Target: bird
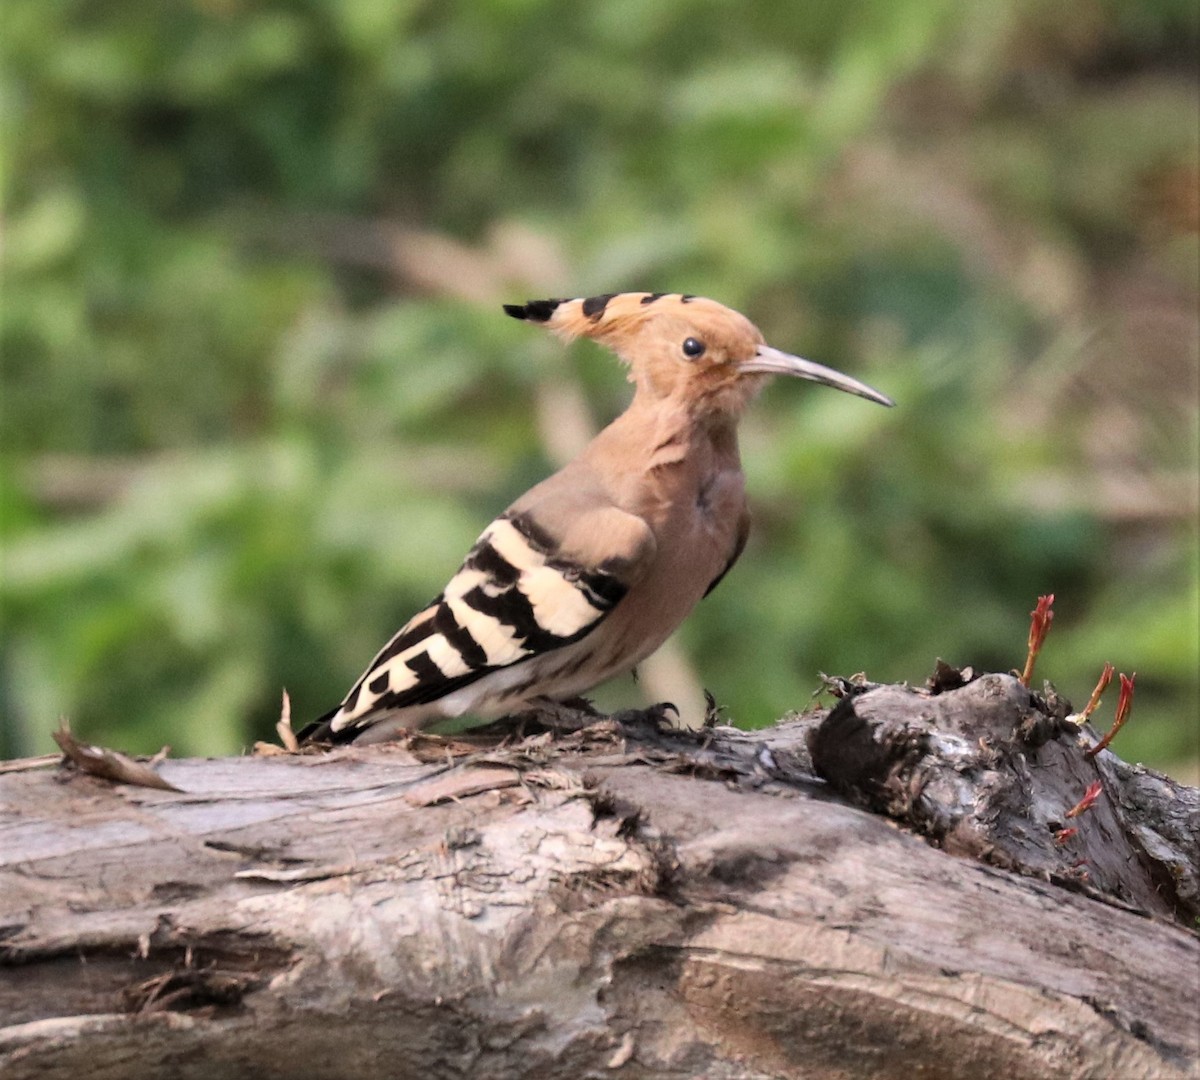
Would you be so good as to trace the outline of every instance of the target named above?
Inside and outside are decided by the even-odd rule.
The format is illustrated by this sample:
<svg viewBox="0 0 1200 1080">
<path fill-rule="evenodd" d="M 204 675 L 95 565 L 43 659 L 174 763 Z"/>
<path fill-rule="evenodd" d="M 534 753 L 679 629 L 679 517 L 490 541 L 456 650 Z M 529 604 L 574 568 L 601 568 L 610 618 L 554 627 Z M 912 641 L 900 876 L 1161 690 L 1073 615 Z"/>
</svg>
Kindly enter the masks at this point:
<svg viewBox="0 0 1200 1080">
<path fill-rule="evenodd" d="M 566 341 L 586 337 L 611 349 L 627 367 L 634 390 L 630 405 L 563 468 L 528 490 L 486 527 L 442 592 L 408 621 L 380 650 L 340 704 L 297 734 L 305 743 L 376 743 L 465 715 L 480 722 L 575 698 L 612 677 L 631 671 L 668 638 L 697 604 L 721 582 L 746 547 L 750 521 L 737 437 L 738 419 L 772 375 L 798 376 L 891 407 L 893 399 L 850 376 L 768 346 L 761 332 L 746 316 L 713 300 L 684 293 L 625 292 L 502 305 L 508 316 L 547 328 Z"/>
</svg>

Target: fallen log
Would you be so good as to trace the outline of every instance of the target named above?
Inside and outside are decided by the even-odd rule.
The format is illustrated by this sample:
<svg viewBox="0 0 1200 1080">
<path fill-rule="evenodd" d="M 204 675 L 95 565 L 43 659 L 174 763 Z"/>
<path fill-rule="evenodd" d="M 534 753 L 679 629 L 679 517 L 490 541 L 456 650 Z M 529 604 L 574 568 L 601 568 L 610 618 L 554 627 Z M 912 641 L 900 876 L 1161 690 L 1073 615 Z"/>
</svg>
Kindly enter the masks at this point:
<svg viewBox="0 0 1200 1080">
<path fill-rule="evenodd" d="M 1075 727 L 1054 695 L 1032 694 L 1008 675 L 925 689 L 841 683 L 842 701 L 753 734 L 717 725 L 694 733 L 669 730 L 652 711 L 605 718 L 564 711 L 550 731 L 533 719 L 454 739 L 416 738 L 389 746 L 230 759 L 162 761 L 157 770 L 178 792 L 127 785 L 68 769 L 0 773 L 0 1074 L 6 1077 L 509 1077 L 1184 1076 L 1199 1066 L 1200 793 L 1104 752 L 1086 757 L 1095 733 Z"/>
</svg>

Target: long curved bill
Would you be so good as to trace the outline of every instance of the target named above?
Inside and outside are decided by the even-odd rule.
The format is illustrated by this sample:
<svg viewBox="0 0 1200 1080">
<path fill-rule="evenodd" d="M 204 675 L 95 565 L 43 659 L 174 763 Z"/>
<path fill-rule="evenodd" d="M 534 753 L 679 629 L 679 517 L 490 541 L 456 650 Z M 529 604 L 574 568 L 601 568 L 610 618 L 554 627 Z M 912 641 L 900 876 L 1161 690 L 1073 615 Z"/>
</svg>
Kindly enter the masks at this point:
<svg viewBox="0 0 1200 1080">
<path fill-rule="evenodd" d="M 757 349 L 755 356 L 739 365 L 741 371 L 749 373 L 764 373 L 789 375 L 813 381 L 853 394 L 889 407 L 895 404 L 893 400 L 868 385 L 828 367 L 775 349 L 762 344 Z"/>
</svg>

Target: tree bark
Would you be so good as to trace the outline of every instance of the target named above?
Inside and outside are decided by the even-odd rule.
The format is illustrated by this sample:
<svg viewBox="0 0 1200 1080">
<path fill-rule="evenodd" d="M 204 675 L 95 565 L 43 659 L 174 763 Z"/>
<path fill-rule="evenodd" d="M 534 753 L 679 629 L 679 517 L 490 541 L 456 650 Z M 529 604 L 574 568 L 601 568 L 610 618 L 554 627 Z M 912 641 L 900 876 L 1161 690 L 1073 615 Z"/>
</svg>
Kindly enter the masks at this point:
<svg viewBox="0 0 1200 1080">
<path fill-rule="evenodd" d="M 561 717 L 574 731 L 474 735 L 325 753 L 163 762 L 159 771 L 179 792 L 128 786 L 65 769 L 0 774 L 0 1076 L 21 1077 L 601 1077 L 1184 1077 L 1200 1063 L 1200 945 L 1194 932 L 1200 909 L 1200 793 L 1103 753 L 1084 756 L 1095 734 L 1075 728 L 1053 696 L 1032 695 L 1009 676 L 989 675 L 943 692 L 847 685 L 835 709 L 791 718 L 766 731 L 668 732 L 649 714 Z M 1102 791 L 1091 808 L 1066 818 L 1094 780 Z"/>
</svg>

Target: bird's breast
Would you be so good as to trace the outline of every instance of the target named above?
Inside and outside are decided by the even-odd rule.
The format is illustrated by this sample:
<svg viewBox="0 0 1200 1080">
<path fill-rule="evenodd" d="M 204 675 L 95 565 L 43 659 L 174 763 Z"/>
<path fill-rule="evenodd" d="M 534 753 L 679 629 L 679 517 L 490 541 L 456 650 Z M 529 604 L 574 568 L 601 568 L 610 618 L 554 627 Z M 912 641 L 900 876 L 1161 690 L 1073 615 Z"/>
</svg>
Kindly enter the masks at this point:
<svg viewBox="0 0 1200 1080">
<path fill-rule="evenodd" d="M 642 512 L 656 536 L 656 555 L 648 570 L 613 611 L 599 633 L 607 639 L 615 668 L 624 660 L 634 664 L 658 648 L 683 621 L 734 556 L 738 542 L 739 524 L 745 508 L 744 482 L 740 470 L 713 470 L 702 476 L 687 477 L 687 483 L 676 483 Z"/>
</svg>

